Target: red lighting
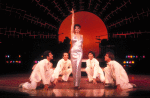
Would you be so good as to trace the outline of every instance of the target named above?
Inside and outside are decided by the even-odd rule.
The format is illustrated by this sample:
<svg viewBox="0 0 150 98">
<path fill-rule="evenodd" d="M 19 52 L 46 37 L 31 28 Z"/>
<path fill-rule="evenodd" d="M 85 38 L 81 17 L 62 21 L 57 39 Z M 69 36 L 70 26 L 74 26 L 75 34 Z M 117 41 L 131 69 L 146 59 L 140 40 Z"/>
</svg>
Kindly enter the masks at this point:
<svg viewBox="0 0 150 98">
<path fill-rule="evenodd" d="M 19 55 L 19 59 L 21 56 L 22 55 Z"/>
<path fill-rule="evenodd" d="M 21 63 L 21 61 L 18 62 Z"/>
<path fill-rule="evenodd" d="M 37 61 L 34 62 L 37 63 Z"/>
</svg>

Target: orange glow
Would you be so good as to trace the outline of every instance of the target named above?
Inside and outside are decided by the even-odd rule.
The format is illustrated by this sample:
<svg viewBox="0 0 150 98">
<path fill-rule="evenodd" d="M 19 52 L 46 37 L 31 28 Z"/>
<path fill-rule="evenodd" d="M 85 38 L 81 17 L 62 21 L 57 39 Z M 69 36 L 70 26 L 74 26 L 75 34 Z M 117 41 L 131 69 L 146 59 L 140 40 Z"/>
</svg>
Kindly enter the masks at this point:
<svg viewBox="0 0 150 98">
<path fill-rule="evenodd" d="M 132 61 L 132 64 L 134 64 L 134 61 Z"/>
<path fill-rule="evenodd" d="M 125 64 L 126 62 L 127 61 L 122 62 Z"/>
<path fill-rule="evenodd" d="M 89 12 L 81 11 L 80 12 L 76 12 L 75 15 L 75 24 L 80 24 L 81 26 L 81 30 L 80 32 L 83 36 L 83 41 L 84 39 L 83 46 L 83 58 L 88 58 L 88 52 L 90 51 L 94 51 L 95 53 L 96 58 L 99 54 L 99 44 L 95 42 L 99 42 L 100 41 L 96 40 L 96 36 L 100 36 L 100 39 L 108 39 L 108 36 L 106 27 L 102 20 L 97 16 L 94 14 Z M 58 35 L 59 34 L 60 34 L 59 37 L 59 41 L 63 42 L 66 36 L 67 37 L 71 38 L 71 17 L 73 16 L 69 15 L 62 23 L 59 29 Z M 71 50 L 71 47 L 70 48 Z"/>
</svg>

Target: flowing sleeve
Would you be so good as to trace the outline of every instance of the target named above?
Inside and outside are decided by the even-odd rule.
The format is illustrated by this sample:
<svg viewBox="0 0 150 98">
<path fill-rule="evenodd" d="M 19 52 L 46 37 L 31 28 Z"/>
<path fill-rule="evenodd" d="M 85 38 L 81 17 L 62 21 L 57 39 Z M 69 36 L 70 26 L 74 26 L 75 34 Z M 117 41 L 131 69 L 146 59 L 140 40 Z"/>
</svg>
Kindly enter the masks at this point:
<svg viewBox="0 0 150 98">
<path fill-rule="evenodd" d="M 86 60 L 86 68 L 90 68 L 90 65 L 89 60 Z"/>
<path fill-rule="evenodd" d="M 94 63 L 94 73 L 93 78 L 96 78 L 97 74 L 99 70 L 99 63 L 95 58 Z"/>
<path fill-rule="evenodd" d="M 115 61 L 112 62 L 112 67 L 111 65 L 113 72 L 114 70 L 114 73 L 116 81 L 116 85 L 121 84 L 120 78 L 122 77 L 120 77 L 121 71 L 120 73 L 121 69 L 120 71 L 119 66 L 122 66 L 120 64 Z"/>
<path fill-rule="evenodd" d="M 61 70 L 61 60 L 59 60 L 56 67 L 54 71 L 54 75 L 56 79 L 57 78 L 59 77 L 59 74 Z"/>
<path fill-rule="evenodd" d="M 42 61 L 39 66 L 41 77 L 42 80 L 44 85 L 47 84 L 49 84 L 49 81 L 46 81 L 46 77 L 45 72 L 46 70 L 45 69 L 46 63 L 43 61 Z"/>
</svg>

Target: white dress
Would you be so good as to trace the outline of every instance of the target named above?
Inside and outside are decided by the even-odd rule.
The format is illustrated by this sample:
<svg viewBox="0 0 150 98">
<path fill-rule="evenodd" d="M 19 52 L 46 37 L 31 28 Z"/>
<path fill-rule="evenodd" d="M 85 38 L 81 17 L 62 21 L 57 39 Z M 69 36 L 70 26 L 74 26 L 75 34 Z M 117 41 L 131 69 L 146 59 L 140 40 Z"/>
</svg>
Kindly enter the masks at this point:
<svg viewBox="0 0 150 98">
<path fill-rule="evenodd" d="M 71 57 L 72 69 L 74 84 L 74 86 L 80 86 L 81 72 L 81 65 L 83 54 L 82 46 L 83 42 L 83 37 L 80 36 L 80 37 L 79 41 L 75 35 L 72 39 L 72 44 L 71 53 Z"/>
</svg>

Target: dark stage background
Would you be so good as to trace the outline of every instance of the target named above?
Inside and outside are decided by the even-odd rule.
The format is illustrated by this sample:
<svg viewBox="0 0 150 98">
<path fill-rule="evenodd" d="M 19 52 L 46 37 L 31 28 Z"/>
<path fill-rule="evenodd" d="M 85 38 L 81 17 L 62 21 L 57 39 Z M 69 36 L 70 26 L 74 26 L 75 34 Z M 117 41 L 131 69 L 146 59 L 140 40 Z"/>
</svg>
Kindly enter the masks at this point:
<svg viewBox="0 0 150 98">
<path fill-rule="evenodd" d="M 150 74 L 149 67 L 149 62 L 148 62 L 150 54 L 150 45 L 149 47 L 150 39 L 149 37 L 150 33 L 150 11 L 149 4 L 148 0 L 70 0 L 10 0 L 0 0 L 0 12 L 1 16 L 0 21 L 0 63 L 1 67 L 0 70 L 0 74 L 5 74 L 30 72 L 33 65 L 42 59 L 42 53 L 46 50 L 52 50 L 54 55 L 54 60 L 52 61 L 55 67 L 58 60 L 62 57 L 62 53 L 65 51 L 69 52 L 70 48 L 70 40 L 67 36 L 63 42 L 59 42 L 58 35 L 59 37 L 58 31 L 60 26 L 63 21 L 70 13 L 71 8 L 74 8 L 75 12 L 84 11 L 90 12 L 96 15 L 102 19 L 105 24 L 107 28 L 108 34 L 108 39 L 103 39 L 99 44 L 99 50 L 100 52 L 97 58 L 102 59 L 100 62 L 102 68 L 106 66 L 106 64 L 103 60 L 106 51 L 111 51 L 116 55 L 116 60 L 122 64 L 128 73 L 145 74 Z M 83 63 L 83 67 L 85 67 L 85 63 Z"/>
</svg>

